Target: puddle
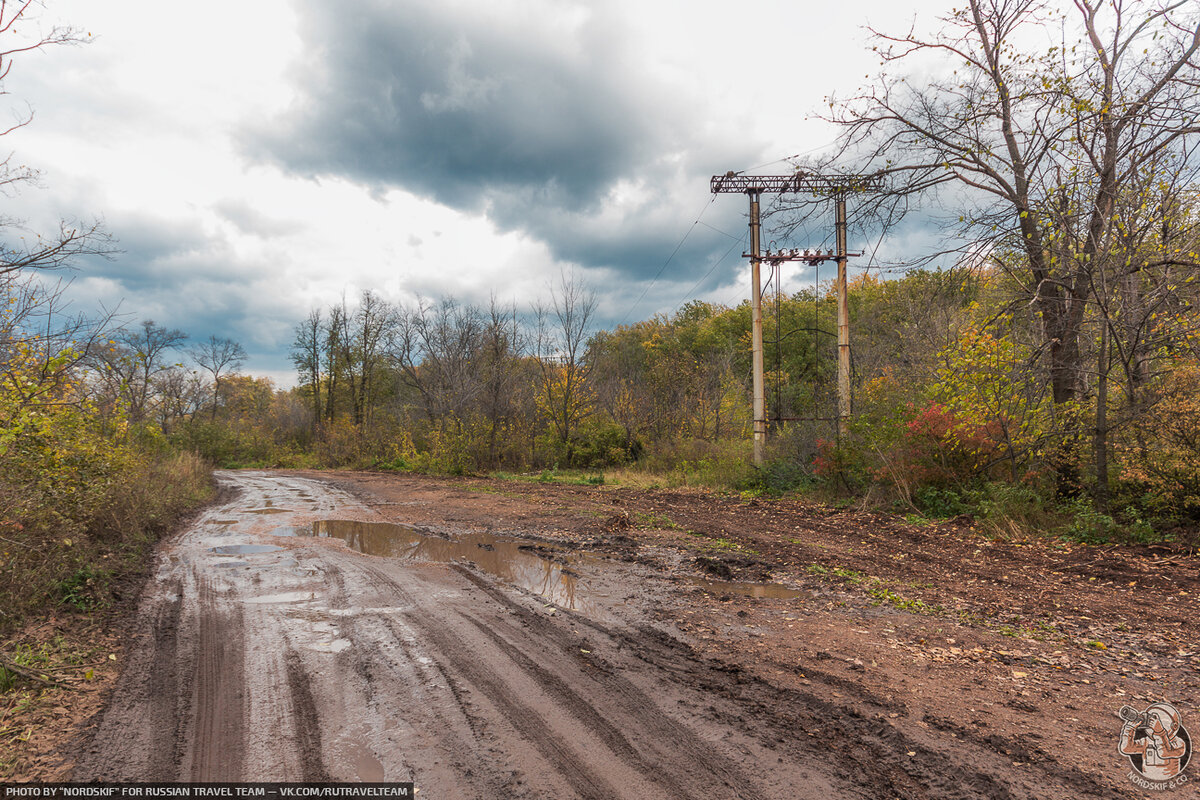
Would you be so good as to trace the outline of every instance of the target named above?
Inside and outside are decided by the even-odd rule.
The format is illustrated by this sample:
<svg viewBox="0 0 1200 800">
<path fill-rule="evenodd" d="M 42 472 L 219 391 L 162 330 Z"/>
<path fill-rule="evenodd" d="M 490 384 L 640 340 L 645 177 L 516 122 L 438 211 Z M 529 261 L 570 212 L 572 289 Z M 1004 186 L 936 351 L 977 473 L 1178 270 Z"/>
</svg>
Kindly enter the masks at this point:
<svg viewBox="0 0 1200 800">
<path fill-rule="evenodd" d="M 228 520 L 223 519 L 221 520 L 212 520 L 211 524 L 224 526 L 237 524 L 238 521 L 230 519 Z"/>
<path fill-rule="evenodd" d="M 257 514 L 267 514 L 288 513 L 286 509 L 270 507 L 264 507 L 266 508 L 252 509 L 247 511 L 246 513 Z"/>
<path fill-rule="evenodd" d="M 274 535 L 298 535 L 340 539 L 353 549 L 370 555 L 404 559 L 420 562 L 447 563 L 470 560 L 482 571 L 544 597 L 550 602 L 572 610 L 582 610 L 588 605 L 580 593 L 580 581 L 574 570 L 590 560 L 588 556 L 560 550 L 524 540 L 503 538 L 485 534 L 470 534 L 451 540 L 423 533 L 399 524 L 331 520 L 314 522 L 310 525 L 281 528 L 273 531 Z"/>
<path fill-rule="evenodd" d="M 357 774 L 360 780 L 364 782 L 383 782 L 385 775 L 384 768 L 380 761 L 371 753 L 364 749 L 359 751 L 355 760 L 355 765 Z"/>
<path fill-rule="evenodd" d="M 691 583 L 715 594 L 735 595 L 756 598 L 791 599 L 810 596 L 808 592 L 783 586 L 778 584 L 743 582 L 717 581 L 698 578 L 690 578 Z"/>
<path fill-rule="evenodd" d="M 249 563 L 244 561 L 222 561 L 214 565 L 220 568 L 227 568 L 244 567 L 249 566 Z"/>
<path fill-rule="evenodd" d="M 209 551 L 219 555 L 233 555 L 254 554 L 278 551 L 284 549 L 274 545 L 265 545 L 245 544 L 243 545 L 229 545 L 214 547 Z"/>
</svg>

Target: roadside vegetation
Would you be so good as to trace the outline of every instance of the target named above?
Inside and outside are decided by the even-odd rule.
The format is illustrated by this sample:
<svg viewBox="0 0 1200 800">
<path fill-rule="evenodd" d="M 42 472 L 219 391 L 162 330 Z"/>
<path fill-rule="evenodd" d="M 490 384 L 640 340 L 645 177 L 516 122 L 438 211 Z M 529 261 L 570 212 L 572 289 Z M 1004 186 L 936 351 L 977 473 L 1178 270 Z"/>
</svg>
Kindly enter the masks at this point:
<svg viewBox="0 0 1200 800">
<path fill-rule="evenodd" d="M 113 585 L 144 567 L 148 548 L 182 514 L 213 495 L 209 467 L 199 455 L 168 442 L 162 423 L 172 403 L 171 385 L 184 371 L 164 360 L 165 353 L 183 341 L 183 334 L 148 322 L 134 326 L 110 314 L 67 311 L 58 274 L 84 257 L 112 257 L 116 246 L 99 221 L 64 220 L 55 232 L 28 231 L 23 221 L 4 214 L 0 219 L 0 637 L 12 633 L 30 614 L 102 607 L 111 602 Z M 42 25 L 40 3 L 0 3 L 0 95 L 15 58 L 32 51 L 86 43 L 90 34 L 68 27 Z M 199 372 L 189 379 L 195 384 L 217 388 L 224 369 L 238 360 L 240 346 L 231 355 L 201 346 L 193 351 Z M 0 181 L 10 196 L 36 182 L 39 174 L 13 157 L 0 162 Z M 0 690 L 6 691 L 16 665 L 0 646 Z M 32 119 L 18 115 L 0 136 L 20 130 Z"/>
</svg>

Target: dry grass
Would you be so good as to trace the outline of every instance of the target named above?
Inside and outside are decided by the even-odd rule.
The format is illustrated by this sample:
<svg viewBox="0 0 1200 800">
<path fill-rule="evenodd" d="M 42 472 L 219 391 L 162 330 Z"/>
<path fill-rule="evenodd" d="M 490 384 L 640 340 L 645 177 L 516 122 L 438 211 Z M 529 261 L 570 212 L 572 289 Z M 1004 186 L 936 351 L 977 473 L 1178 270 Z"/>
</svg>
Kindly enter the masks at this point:
<svg viewBox="0 0 1200 800">
<path fill-rule="evenodd" d="M 125 464 L 120 473 L 107 475 L 88 486 L 86 508 L 71 507 L 72 497 L 51 494 L 39 499 L 39 514 L 7 521 L 0 533 L 0 634 L 15 629 L 27 616 L 56 609 L 83 611 L 110 603 L 112 585 L 140 567 L 150 546 L 184 513 L 211 498 L 214 491 L 208 466 L 192 453 L 142 457 Z"/>
</svg>

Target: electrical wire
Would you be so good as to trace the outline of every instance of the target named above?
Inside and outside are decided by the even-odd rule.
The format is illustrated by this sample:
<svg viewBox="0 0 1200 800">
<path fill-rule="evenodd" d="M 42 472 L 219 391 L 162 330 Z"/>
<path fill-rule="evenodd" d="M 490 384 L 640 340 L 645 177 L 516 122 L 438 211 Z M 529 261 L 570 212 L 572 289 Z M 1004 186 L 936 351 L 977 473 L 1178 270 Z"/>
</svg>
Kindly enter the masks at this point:
<svg viewBox="0 0 1200 800">
<path fill-rule="evenodd" d="M 672 313 L 672 316 L 690 299 L 692 294 L 699 288 L 728 257 L 731 252 L 739 245 L 744 245 L 749 234 L 741 239 L 735 239 L 734 244 L 730 246 L 720 258 L 715 261 L 706 274 L 695 283 L 684 295 L 676 305 Z"/>
<path fill-rule="evenodd" d="M 713 194 L 710 200 L 705 205 L 692 224 L 685 233 L 666 260 L 657 272 L 652 280 L 643 290 L 637 301 L 628 308 L 617 327 L 623 325 L 630 315 L 644 299 L 650 288 L 652 288 L 679 251 L 697 225 L 701 224 L 700 220 L 711 205 L 715 202 L 717 195 Z"/>
<path fill-rule="evenodd" d="M 726 232 L 713 226 L 698 220 L 697 223 L 713 231 L 736 241 L 743 241 L 745 236 L 740 237 Z"/>
<path fill-rule="evenodd" d="M 836 139 L 808 150 L 804 151 L 769 162 L 745 169 L 735 174 L 744 174 L 755 170 L 801 157 L 827 148 L 836 142 Z"/>
</svg>

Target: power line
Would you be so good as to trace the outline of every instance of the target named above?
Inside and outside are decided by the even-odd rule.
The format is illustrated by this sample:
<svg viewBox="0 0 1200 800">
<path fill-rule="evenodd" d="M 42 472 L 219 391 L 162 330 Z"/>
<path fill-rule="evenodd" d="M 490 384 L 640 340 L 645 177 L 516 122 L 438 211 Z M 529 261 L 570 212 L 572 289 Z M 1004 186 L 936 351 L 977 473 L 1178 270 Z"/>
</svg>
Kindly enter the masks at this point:
<svg viewBox="0 0 1200 800">
<path fill-rule="evenodd" d="M 744 241 L 746 237 L 740 237 L 726 232 L 706 223 L 697 221 L 701 225 L 713 231 L 736 241 Z"/>
<path fill-rule="evenodd" d="M 676 313 L 679 309 L 690 297 L 711 275 L 725 260 L 736 247 L 745 243 L 745 238 L 739 239 L 732 237 L 736 240 L 729 248 L 713 265 L 706 274 L 691 287 L 675 307 L 672 314 Z"/>
<path fill-rule="evenodd" d="M 822 150 L 834 144 L 837 140 L 834 140 L 813 148 L 763 164 L 748 168 L 739 172 L 740 174 L 787 161 Z"/>
<path fill-rule="evenodd" d="M 631 305 L 616 327 L 621 327 L 638 306 L 679 251 L 697 225 L 701 224 L 700 221 L 706 211 L 715 202 L 716 196 L 715 193 L 705 205 L 692 224 L 687 230 L 664 263 L 659 269 L 652 280 L 644 289 L 636 302 Z"/>
</svg>

